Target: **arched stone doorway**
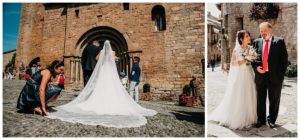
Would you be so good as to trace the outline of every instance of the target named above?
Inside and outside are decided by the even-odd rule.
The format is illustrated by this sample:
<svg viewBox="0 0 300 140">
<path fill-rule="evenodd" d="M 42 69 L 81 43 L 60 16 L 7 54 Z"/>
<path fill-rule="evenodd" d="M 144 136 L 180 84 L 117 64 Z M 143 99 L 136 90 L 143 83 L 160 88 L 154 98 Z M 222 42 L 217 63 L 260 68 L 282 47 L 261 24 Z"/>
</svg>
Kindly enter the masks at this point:
<svg viewBox="0 0 300 140">
<path fill-rule="evenodd" d="M 130 72 L 130 62 L 131 64 L 130 58 L 128 54 L 128 48 L 126 40 L 122 34 L 117 30 L 111 27 L 104 26 L 100 26 L 91 29 L 84 33 L 79 39 L 76 45 L 76 56 L 72 57 L 70 61 L 71 63 L 70 82 L 73 83 L 79 83 L 83 85 L 83 77 L 81 65 L 81 59 L 82 53 L 85 47 L 91 44 L 94 40 L 98 40 L 100 43 L 100 47 L 102 48 L 104 44 L 105 40 L 109 40 L 111 44 L 112 48 L 116 53 L 116 56 L 119 58 L 117 62 L 116 61 L 118 72 L 125 71 L 128 75 Z"/>
</svg>

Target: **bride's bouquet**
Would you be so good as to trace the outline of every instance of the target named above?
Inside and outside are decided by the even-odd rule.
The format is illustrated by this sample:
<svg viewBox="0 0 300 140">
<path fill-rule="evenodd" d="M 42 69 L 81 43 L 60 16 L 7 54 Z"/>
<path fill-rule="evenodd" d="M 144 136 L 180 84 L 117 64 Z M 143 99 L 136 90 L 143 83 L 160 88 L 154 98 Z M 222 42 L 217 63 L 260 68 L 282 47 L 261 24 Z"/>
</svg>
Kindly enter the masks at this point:
<svg viewBox="0 0 300 140">
<path fill-rule="evenodd" d="M 258 54 L 256 53 L 256 49 L 252 47 L 249 47 L 249 49 L 244 50 L 241 52 L 242 54 L 243 59 L 248 62 L 250 63 L 247 63 L 247 65 L 253 62 L 256 62 L 258 58 Z"/>
</svg>

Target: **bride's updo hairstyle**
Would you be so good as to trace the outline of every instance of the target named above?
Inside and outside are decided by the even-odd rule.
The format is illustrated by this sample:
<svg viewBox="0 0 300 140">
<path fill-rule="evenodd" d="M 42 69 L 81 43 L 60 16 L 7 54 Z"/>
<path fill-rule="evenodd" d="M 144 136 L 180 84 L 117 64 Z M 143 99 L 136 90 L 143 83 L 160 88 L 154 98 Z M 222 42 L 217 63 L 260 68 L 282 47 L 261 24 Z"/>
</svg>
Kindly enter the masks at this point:
<svg viewBox="0 0 300 140">
<path fill-rule="evenodd" d="M 248 31 L 244 30 L 240 30 L 239 32 L 238 30 L 236 37 L 237 35 L 237 38 L 239 45 L 242 45 L 242 40 L 243 40 L 246 33 L 248 33 L 249 37 L 250 35 L 250 33 Z"/>
</svg>

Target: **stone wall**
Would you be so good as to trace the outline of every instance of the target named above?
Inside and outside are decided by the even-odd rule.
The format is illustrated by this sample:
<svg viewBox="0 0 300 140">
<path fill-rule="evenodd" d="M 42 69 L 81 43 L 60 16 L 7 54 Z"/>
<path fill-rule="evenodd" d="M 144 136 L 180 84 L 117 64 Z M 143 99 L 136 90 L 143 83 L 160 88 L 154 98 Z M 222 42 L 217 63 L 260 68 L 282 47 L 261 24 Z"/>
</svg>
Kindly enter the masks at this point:
<svg viewBox="0 0 300 140">
<path fill-rule="evenodd" d="M 273 26 L 273 33 L 275 36 L 284 37 L 287 48 L 289 57 L 289 61 L 295 64 L 297 63 L 297 3 L 278 3 L 282 10 L 279 15 L 277 19 L 268 20 Z M 245 3 L 225 3 L 223 9 L 223 16 L 224 20 L 223 24 L 225 24 L 225 16 L 228 15 L 228 27 L 226 28 L 228 35 L 228 45 L 231 49 L 230 53 L 231 52 L 235 44 L 236 32 L 241 29 L 239 20 L 242 19 L 243 21 L 243 29 L 249 31 L 253 40 L 259 36 L 259 25 L 263 20 L 254 21 L 250 21 L 249 14 L 250 9 L 253 4 Z"/>
<path fill-rule="evenodd" d="M 191 3 L 191 4 L 174 5 L 170 10 L 171 14 L 169 30 L 166 35 L 166 43 L 165 48 L 168 73 L 168 81 L 172 81 L 170 84 L 175 86 L 175 88 L 182 88 L 186 84 L 188 84 L 190 79 L 192 75 L 196 76 L 198 79 L 202 81 L 201 87 L 201 91 L 204 91 L 204 83 L 203 85 L 204 77 L 200 76 L 201 70 L 201 65 L 200 60 L 205 57 L 204 32 L 204 4 L 195 4 Z"/>
</svg>

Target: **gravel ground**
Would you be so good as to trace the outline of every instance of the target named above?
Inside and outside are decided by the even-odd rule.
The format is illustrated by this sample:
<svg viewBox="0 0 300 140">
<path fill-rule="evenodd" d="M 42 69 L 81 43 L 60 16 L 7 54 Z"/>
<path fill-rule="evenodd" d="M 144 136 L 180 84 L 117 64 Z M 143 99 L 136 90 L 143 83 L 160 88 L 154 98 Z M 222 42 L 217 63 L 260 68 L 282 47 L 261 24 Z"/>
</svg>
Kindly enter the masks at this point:
<svg viewBox="0 0 300 140">
<path fill-rule="evenodd" d="M 146 125 L 136 128 L 125 128 L 119 129 L 100 126 L 90 126 L 77 123 L 75 124 L 46 118 L 38 115 L 34 115 L 30 113 L 18 113 L 15 107 L 18 96 L 26 81 L 12 80 L 3 80 L 3 137 L 204 137 L 204 108 L 202 107 L 193 108 L 189 107 L 182 107 L 174 105 L 174 103 L 166 102 L 148 102 L 142 101 L 140 104 L 145 107 L 158 111 L 159 113 L 152 117 L 147 117 L 148 122 Z M 54 103 L 49 106 L 57 106 L 68 102 L 75 98 L 78 92 L 70 91 L 63 91 L 61 97 Z"/>
</svg>

